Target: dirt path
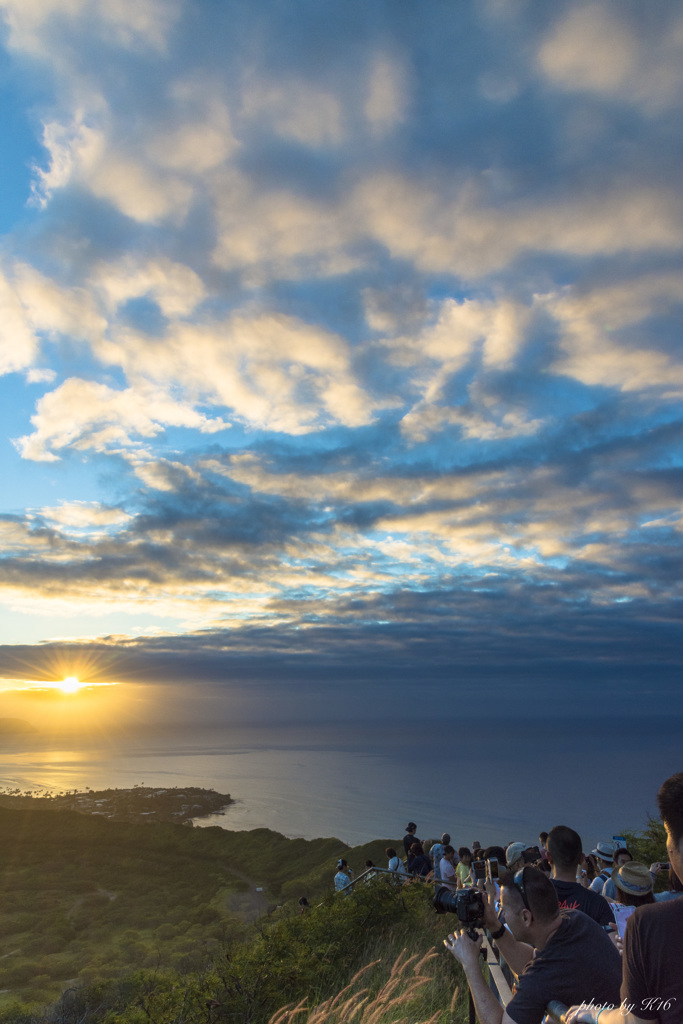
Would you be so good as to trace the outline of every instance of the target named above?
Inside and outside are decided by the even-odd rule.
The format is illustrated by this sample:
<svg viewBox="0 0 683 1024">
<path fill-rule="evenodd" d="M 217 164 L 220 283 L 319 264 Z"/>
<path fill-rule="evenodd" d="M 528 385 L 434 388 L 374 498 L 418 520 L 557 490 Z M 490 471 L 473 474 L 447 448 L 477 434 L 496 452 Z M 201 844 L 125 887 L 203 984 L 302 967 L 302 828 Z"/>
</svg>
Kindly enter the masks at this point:
<svg viewBox="0 0 683 1024">
<path fill-rule="evenodd" d="M 231 893 L 226 900 L 226 907 L 232 913 L 238 915 L 245 923 L 250 923 L 265 915 L 270 905 L 263 886 L 259 885 L 244 873 L 237 869 L 228 867 L 228 872 L 248 884 L 249 890 L 245 892 Z"/>
<path fill-rule="evenodd" d="M 92 892 L 81 895 L 76 899 L 67 912 L 67 919 L 71 917 L 83 904 L 89 897 L 96 896 L 106 896 L 111 902 L 117 898 L 117 894 L 100 888 Z"/>
</svg>

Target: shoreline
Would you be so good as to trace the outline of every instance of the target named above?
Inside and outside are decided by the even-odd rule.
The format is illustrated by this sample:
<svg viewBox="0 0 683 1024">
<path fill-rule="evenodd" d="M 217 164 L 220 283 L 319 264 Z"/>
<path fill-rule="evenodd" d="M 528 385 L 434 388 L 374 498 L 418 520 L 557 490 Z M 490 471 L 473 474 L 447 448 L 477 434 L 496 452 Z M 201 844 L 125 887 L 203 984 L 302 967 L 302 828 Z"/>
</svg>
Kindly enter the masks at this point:
<svg viewBox="0 0 683 1024">
<path fill-rule="evenodd" d="M 0 792 L 0 806 L 12 809 L 38 809 L 58 812 L 66 810 L 85 815 L 102 817 L 115 821 L 180 824 L 191 827 L 194 819 L 199 819 L 220 813 L 235 802 L 230 795 L 198 787 L 148 787 L 137 785 L 131 788 L 109 788 L 101 790 L 70 791 L 65 793 L 51 794 L 28 792 Z"/>
</svg>

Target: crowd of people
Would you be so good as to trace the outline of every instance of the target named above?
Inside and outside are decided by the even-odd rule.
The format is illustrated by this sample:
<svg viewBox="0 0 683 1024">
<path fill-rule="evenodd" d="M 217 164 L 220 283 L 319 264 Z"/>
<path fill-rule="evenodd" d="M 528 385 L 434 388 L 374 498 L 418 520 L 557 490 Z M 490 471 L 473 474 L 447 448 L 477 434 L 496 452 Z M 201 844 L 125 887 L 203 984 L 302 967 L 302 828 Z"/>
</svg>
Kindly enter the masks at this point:
<svg viewBox="0 0 683 1024">
<path fill-rule="evenodd" d="M 658 794 L 659 809 L 666 831 L 669 862 L 639 863 L 625 845 L 605 840 L 585 854 L 580 835 L 570 826 L 558 825 L 539 835 L 537 845 L 515 842 L 483 849 L 478 841 L 456 850 L 446 832 L 438 840 L 420 841 L 416 823 L 409 821 L 403 841 L 403 858 L 394 847 L 387 847 L 388 869 L 401 884 L 418 878 L 455 892 L 471 886 L 481 891 L 482 927 L 489 932 L 512 983 L 513 997 L 504 1007 L 484 973 L 480 957 L 481 935 L 475 940 L 465 930 L 452 932 L 443 944 L 463 966 L 481 1024 L 541 1024 L 549 1002 L 556 999 L 570 1007 L 567 1024 L 640 1024 L 647 1021 L 683 1022 L 683 838 L 683 772 L 664 782 Z M 348 891 L 354 876 L 345 860 L 339 860 L 335 888 Z M 656 892 L 658 879 L 666 877 L 666 888 Z"/>
</svg>

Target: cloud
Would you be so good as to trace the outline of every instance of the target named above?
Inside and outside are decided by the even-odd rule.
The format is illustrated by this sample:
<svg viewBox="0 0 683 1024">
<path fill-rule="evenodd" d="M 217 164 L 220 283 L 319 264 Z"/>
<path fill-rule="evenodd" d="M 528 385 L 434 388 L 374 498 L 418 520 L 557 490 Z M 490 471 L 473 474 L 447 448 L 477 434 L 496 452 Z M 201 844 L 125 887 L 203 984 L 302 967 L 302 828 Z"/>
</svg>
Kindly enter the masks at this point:
<svg viewBox="0 0 683 1024">
<path fill-rule="evenodd" d="M 236 153 L 240 145 L 233 133 L 229 108 L 221 97 L 222 84 L 218 76 L 207 78 L 198 74 L 188 78 L 181 78 L 172 82 L 168 90 L 172 116 L 154 126 L 151 136 L 145 144 L 145 152 L 156 165 L 175 171 L 200 176 L 224 163 Z"/>
<path fill-rule="evenodd" d="M 88 339 L 94 342 L 106 331 L 107 322 L 98 309 L 96 301 L 87 289 L 79 287 L 70 288 L 62 286 L 55 281 L 44 276 L 26 264 L 17 264 L 14 269 L 15 286 L 24 308 L 27 319 L 35 331 L 44 332 L 50 336 L 63 335 L 82 340 Z"/>
<path fill-rule="evenodd" d="M 683 78 L 683 18 L 674 5 L 662 15 L 664 9 L 661 5 L 657 15 L 643 21 L 631 18 L 625 5 L 614 3 L 583 3 L 571 7 L 558 20 L 541 44 L 538 55 L 540 69 L 555 84 L 571 92 L 586 91 L 609 97 L 620 103 L 631 103 L 651 113 L 679 103 Z"/>
<path fill-rule="evenodd" d="M 642 472 L 646 443 L 624 437 L 532 466 L 527 456 L 489 469 L 397 468 L 383 474 L 379 457 L 369 467 L 359 450 L 354 460 L 348 450 L 325 458 L 318 473 L 307 472 L 300 458 L 287 473 L 282 452 L 258 459 L 254 453 L 154 463 L 132 454 L 135 471 L 148 470 L 155 495 L 139 496 L 137 511 L 81 504 L 44 509 L 41 518 L 5 520 L 0 575 L 2 599 L 29 614 L 96 616 L 115 608 L 131 616 L 144 607 L 153 588 L 156 614 L 176 621 L 180 630 L 211 628 L 227 621 L 243 629 L 246 623 L 352 626 L 359 621 L 438 624 L 446 606 L 453 612 L 465 598 L 490 601 L 503 631 L 510 629 L 523 580 L 526 600 L 547 590 L 559 609 L 618 606 L 625 600 L 664 605 L 680 592 L 680 574 L 671 516 L 681 516 L 683 481 L 663 472 Z M 555 636 L 559 626 L 547 603 L 548 628 Z M 647 444 L 661 449 L 670 440 L 662 433 Z"/>
<path fill-rule="evenodd" d="M 256 493 L 280 495 L 291 499 L 325 503 L 333 501 L 342 503 L 389 502 L 401 505 L 444 500 L 461 501 L 473 498 L 481 489 L 484 482 L 491 479 L 492 473 L 458 475 L 446 474 L 383 475 L 373 464 L 370 471 L 362 472 L 358 467 L 350 466 L 343 470 L 330 469 L 320 473 L 287 471 L 268 466 L 253 453 L 234 454 L 228 460 L 202 459 L 198 466 L 206 473 L 215 473 L 246 485 Z"/>
<path fill-rule="evenodd" d="M 26 313 L 16 289 L 4 274 L 0 273 L 0 375 L 29 368 L 38 354 L 38 344 L 36 335 L 27 321 Z"/>
<path fill-rule="evenodd" d="M 217 177 L 214 187 L 215 209 L 219 232 L 213 258 L 218 267 L 227 270 L 245 270 L 248 283 L 258 284 L 272 277 L 295 280 L 310 277 L 325 277 L 347 274 L 363 265 L 362 259 L 354 250 L 355 244 L 363 239 L 355 212 L 336 200 L 324 201 L 313 196 L 297 195 L 285 189 L 258 190 L 248 177 L 235 171 L 229 171 Z"/>
<path fill-rule="evenodd" d="M 36 193 L 39 202 L 44 205 L 56 189 L 63 189 L 69 185 L 85 187 L 96 197 L 110 203 L 124 215 L 142 223 L 155 223 L 170 217 L 175 222 L 183 220 L 193 196 L 191 184 L 179 177 L 153 166 L 139 154 L 131 152 L 107 137 L 104 129 L 87 124 L 80 111 L 71 123 L 50 122 L 45 125 L 43 143 L 49 154 L 50 163 L 47 170 L 38 170 Z"/>
<path fill-rule="evenodd" d="M 163 49 L 170 29 L 177 18 L 180 5 L 174 0 L 2 0 L 0 6 L 9 27 L 9 46 L 17 50 L 25 51 L 45 57 L 54 56 L 52 33 L 55 24 L 62 22 L 72 27 L 80 20 L 92 23 L 98 35 L 128 49 L 141 44 L 157 49 Z"/>
<path fill-rule="evenodd" d="M 364 112 L 374 134 L 383 135 L 390 132 L 403 122 L 406 114 L 407 94 L 406 72 L 397 59 L 385 54 L 377 54 L 372 62 L 367 99 L 364 106 Z"/>
<path fill-rule="evenodd" d="M 464 438 L 487 441 L 526 436 L 534 434 L 542 427 L 543 421 L 539 419 L 530 419 L 525 409 L 512 409 L 506 406 L 495 408 L 494 403 L 488 401 L 483 403 L 483 407 L 480 411 L 469 402 L 459 407 L 436 406 L 428 403 L 418 404 L 404 416 L 401 425 L 406 437 L 415 442 L 424 442 L 432 435 L 441 433 L 449 426 L 461 427 Z"/>
<path fill-rule="evenodd" d="M 56 372 L 50 369 L 44 368 L 34 368 L 27 371 L 26 376 L 27 383 L 52 383 L 56 377 Z"/>
<path fill-rule="evenodd" d="M 93 528 L 103 528 L 122 525 L 128 522 L 132 518 L 130 514 L 120 509 L 104 506 L 96 502 L 74 501 L 63 502 L 57 506 L 40 508 L 38 515 L 62 528 L 80 530 Z"/>
<path fill-rule="evenodd" d="M 190 268 L 162 256 L 142 260 L 137 256 L 130 254 L 115 262 L 99 262 L 94 266 L 90 282 L 103 296 L 106 305 L 110 311 L 114 311 L 132 298 L 151 296 L 157 303 L 162 313 L 169 318 L 187 317 L 206 296 L 206 288 L 200 277 Z"/>
<path fill-rule="evenodd" d="M 559 324 L 561 353 L 553 366 L 554 372 L 570 375 L 588 385 L 643 392 L 660 391 L 668 398 L 680 396 L 683 385 L 683 361 L 675 345 L 667 351 L 656 328 L 657 318 L 674 309 L 678 314 L 683 306 L 683 275 L 670 273 L 648 274 L 610 284 L 577 290 L 568 289 L 565 294 L 547 298 L 547 307 Z"/>
<path fill-rule="evenodd" d="M 131 380 L 153 380 L 157 386 L 180 388 L 193 400 L 209 401 L 224 407 L 251 426 L 294 434 L 305 433 L 335 421 L 353 427 L 372 422 L 375 403 L 354 377 L 350 348 L 343 338 L 330 331 L 289 316 L 244 311 L 221 321 L 172 325 L 160 339 L 127 330 L 117 331 L 112 341 L 100 346 L 100 358 L 121 366 Z"/>
<path fill-rule="evenodd" d="M 512 264 L 521 255 L 535 251 L 589 257 L 627 252 L 678 251 L 680 244 L 683 210 L 679 195 L 672 189 L 655 189 L 646 184 L 563 194 L 553 202 L 506 202 L 497 206 L 488 201 L 480 182 L 472 181 L 461 186 L 456 196 L 441 194 L 429 185 L 422 185 L 393 174 L 370 177 L 358 188 L 353 205 L 371 237 L 385 245 L 394 257 L 411 260 L 422 272 L 452 272 L 471 281 Z"/>
<path fill-rule="evenodd" d="M 498 302 L 473 299 L 458 300 L 446 299 L 433 311 L 432 322 L 415 336 L 402 336 L 384 341 L 390 359 L 397 364 L 416 368 L 411 379 L 412 388 L 420 392 L 420 398 L 401 419 L 401 431 L 414 442 L 425 442 L 432 434 L 441 433 L 448 425 L 459 425 L 466 437 L 490 440 L 536 433 L 542 420 L 530 418 L 524 408 L 487 391 L 482 379 L 471 380 L 461 402 L 456 405 L 445 401 L 456 375 L 465 368 L 479 362 L 484 372 L 510 369 L 517 360 L 532 318 L 532 309 L 506 299 Z"/>
<path fill-rule="evenodd" d="M 243 93 L 242 118 L 257 121 L 262 129 L 266 124 L 277 134 L 307 145 L 338 144 L 342 142 L 345 135 L 342 110 L 337 97 L 318 88 L 312 90 L 310 82 L 295 79 L 271 81 L 260 78 L 253 82 L 248 82 Z"/>
<path fill-rule="evenodd" d="M 455 372 L 463 367 L 479 347 L 484 365 L 493 368 L 504 368 L 513 362 L 523 342 L 525 330 L 530 320 L 530 309 L 506 299 L 498 303 L 467 298 L 462 301 L 447 298 L 436 308 L 432 323 L 415 338 L 400 338 L 388 344 L 402 362 L 413 364 L 432 362 L 440 366 L 439 375 Z M 435 385 L 430 383 L 430 391 L 435 391 Z"/>
<path fill-rule="evenodd" d="M 190 427 L 210 434 L 230 426 L 220 419 L 209 419 L 188 406 L 174 401 L 165 394 L 150 387 L 131 388 L 119 391 L 97 382 L 70 378 L 53 391 L 43 396 L 37 404 L 37 412 L 30 418 L 35 429 L 33 433 L 17 439 L 14 443 L 23 458 L 46 462 L 59 459 L 57 452 L 66 447 L 82 451 L 119 450 L 137 442 L 139 438 L 151 438 L 168 426 Z"/>
</svg>

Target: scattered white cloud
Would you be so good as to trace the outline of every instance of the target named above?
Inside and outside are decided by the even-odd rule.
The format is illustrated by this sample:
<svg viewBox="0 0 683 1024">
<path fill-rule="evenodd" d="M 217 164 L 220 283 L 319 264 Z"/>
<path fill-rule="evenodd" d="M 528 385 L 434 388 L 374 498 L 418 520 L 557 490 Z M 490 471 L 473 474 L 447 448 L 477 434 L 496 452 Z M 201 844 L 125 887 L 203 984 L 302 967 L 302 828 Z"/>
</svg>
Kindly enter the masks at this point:
<svg viewBox="0 0 683 1024">
<path fill-rule="evenodd" d="M 321 89 L 319 84 L 299 79 L 288 79 L 284 77 L 270 81 L 261 76 L 249 76 L 244 84 L 241 117 L 257 122 L 261 131 L 266 126 L 276 134 L 310 146 L 339 144 L 345 137 L 344 116 L 339 98 L 331 92 Z"/>
<path fill-rule="evenodd" d="M 166 317 L 173 318 L 189 316 L 206 296 L 206 288 L 200 277 L 190 268 L 162 256 L 142 260 L 137 255 L 129 254 L 121 259 L 110 263 L 102 261 L 94 266 L 90 281 L 93 286 L 103 295 L 106 307 L 113 312 L 131 299 L 149 295 L 155 300 Z"/>
<path fill-rule="evenodd" d="M 221 419 L 209 419 L 185 404 L 175 401 L 162 391 L 142 386 L 119 391 L 97 382 L 71 378 L 38 400 L 36 412 L 31 418 L 34 432 L 18 439 L 14 442 L 22 457 L 37 461 L 55 461 L 60 457 L 56 453 L 65 447 L 95 451 L 118 450 L 134 444 L 141 438 L 152 438 L 168 426 L 185 427 L 212 434 L 229 426 Z"/>
<path fill-rule="evenodd" d="M 438 307 L 434 323 L 425 328 L 416 339 L 399 339 L 392 344 L 407 362 L 421 363 L 428 360 L 441 365 L 449 374 L 464 366 L 476 348 L 480 348 L 484 364 L 490 367 L 503 368 L 512 364 L 524 340 L 524 332 L 530 320 L 530 309 L 507 299 L 496 301 L 446 299 Z"/>
<path fill-rule="evenodd" d="M 55 380 L 57 375 L 55 371 L 47 368 L 36 368 L 28 369 L 25 376 L 27 383 L 51 383 Z"/>
<path fill-rule="evenodd" d="M 506 406 L 495 408 L 485 403 L 478 408 L 470 403 L 461 407 L 436 405 L 427 403 L 419 403 L 404 416 L 401 422 L 401 428 L 407 438 L 416 443 L 427 441 L 431 436 L 442 433 L 447 426 L 460 426 L 464 437 L 470 440 L 491 441 L 532 435 L 538 432 L 545 422 L 541 419 L 531 419 L 525 409 Z"/>
<path fill-rule="evenodd" d="M 183 221 L 188 210 L 193 194 L 192 186 L 177 177 L 155 173 L 141 158 L 109 147 L 105 159 L 99 160 L 91 167 L 83 168 L 82 179 L 96 197 L 106 200 L 122 213 L 135 220 L 147 223 L 155 223 L 168 218 L 179 223 Z"/>
<path fill-rule="evenodd" d="M 364 111 L 373 133 L 383 135 L 391 131 L 404 120 L 407 101 L 407 77 L 405 69 L 397 58 L 386 54 L 378 54 L 373 59 L 370 71 L 367 97 L 365 102 Z"/>
<path fill-rule="evenodd" d="M 203 400 L 225 408 L 250 426 L 298 435 L 334 422 L 356 427 L 373 421 L 374 409 L 383 404 L 365 393 L 354 374 L 349 344 L 339 335 L 292 317 L 272 314 L 239 312 L 226 320 L 193 324 L 175 324 L 160 338 L 123 330 L 101 346 L 100 355 L 107 363 L 120 365 L 130 380 L 149 380 L 159 387 L 179 389 L 192 401 Z"/>
<path fill-rule="evenodd" d="M 292 193 L 283 189 L 259 191 L 246 175 L 231 170 L 217 176 L 213 185 L 218 234 L 214 255 L 215 264 L 226 270 L 245 270 L 247 284 L 258 286 L 271 278 L 300 279 L 343 275 L 363 266 L 363 262 L 353 249 L 362 236 L 356 217 L 340 203 Z"/>
<path fill-rule="evenodd" d="M 88 123 L 84 111 L 78 111 L 73 120 L 67 123 L 55 121 L 45 123 L 43 143 L 49 154 L 49 165 L 47 169 L 38 168 L 35 192 L 38 203 L 45 205 L 55 190 L 71 185 L 88 189 L 94 196 L 111 204 L 124 215 L 142 223 L 155 223 L 168 218 L 173 222 L 183 221 L 193 195 L 192 185 L 182 178 L 152 165 L 142 154 L 128 149 L 107 138 L 105 128 Z M 99 121 L 105 120 L 105 113 L 99 112 Z"/>
<path fill-rule="evenodd" d="M 643 330 L 647 320 L 683 307 L 683 275 L 676 273 L 644 275 L 609 285 L 582 290 L 569 289 L 563 294 L 546 298 L 545 303 L 557 322 L 560 330 L 560 352 L 553 368 L 554 372 L 569 375 L 588 385 L 618 388 L 624 391 L 638 391 L 661 390 L 669 397 L 680 396 L 683 392 L 683 358 L 678 348 L 668 351 L 657 343 L 656 332 Z"/>
<path fill-rule="evenodd" d="M 14 284 L 0 271 L 0 375 L 23 370 L 31 366 L 38 353 L 38 340 L 27 319 L 26 312 Z"/>
<path fill-rule="evenodd" d="M 96 343 L 106 330 L 107 322 L 99 310 L 96 302 L 88 289 L 79 287 L 63 287 L 53 280 L 46 277 L 27 264 L 17 263 L 14 269 L 15 286 L 25 311 L 25 315 L 34 330 L 44 332 L 51 336 L 62 335 L 81 340 L 86 339 Z"/>
<path fill-rule="evenodd" d="M 666 5 L 669 9 L 664 13 L 660 4 L 658 15 L 653 11 L 647 25 L 632 21 L 624 5 L 613 2 L 596 2 L 570 6 L 542 41 L 538 55 L 540 69 L 550 81 L 571 92 L 586 91 L 610 97 L 620 103 L 631 103 L 654 111 L 679 103 L 683 84 L 683 16 L 676 5 Z"/>
<path fill-rule="evenodd" d="M 679 251 L 683 232 L 683 202 L 674 189 L 656 188 L 645 183 L 562 195 L 554 201 L 512 201 L 496 206 L 487 203 L 481 182 L 471 181 L 460 188 L 456 196 L 441 194 L 430 185 L 421 185 L 395 174 L 369 177 L 358 189 L 353 201 L 354 223 L 363 224 L 369 235 L 386 246 L 394 257 L 411 260 L 421 272 L 452 273 L 471 280 L 509 266 L 524 253 L 555 253 L 586 257 L 655 251 Z"/>
<path fill-rule="evenodd" d="M 142 45 L 163 51 L 169 33 L 181 9 L 178 0 L 1 0 L 0 7 L 9 28 L 8 45 L 14 49 L 49 57 L 58 58 L 54 52 L 52 30 L 58 21 L 74 28 L 80 22 L 85 26 L 93 25 L 97 35 L 117 45 L 132 48 Z"/>
<path fill-rule="evenodd" d="M 44 507 L 38 510 L 41 517 L 64 528 L 88 529 L 94 527 L 101 527 L 123 526 L 133 518 L 130 514 L 119 508 L 105 506 L 98 502 L 76 501 L 65 501 L 56 506 Z"/>
<path fill-rule="evenodd" d="M 239 143 L 233 133 L 230 113 L 227 105 L 221 97 L 222 83 L 218 77 L 206 78 L 199 76 L 176 80 L 169 88 L 172 116 L 154 126 L 145 145 L 145 152 L 154 163 L 162 167 L 196 176 L 204 174 L 229 160 L 239 150 Z"/>
<path fill-rule="evenodd" d="M 138 479 L 151 489 L 166 492 L 173 492 L 178 490 L 179 486 L 191 484 L 197 485 L 201 484 L 201 476 L 189 466 L 181 462 L 156 458 L 148 452 L 138 450 L 125 453 L 125 457 Z M 165 537 L 166 542 L 171 538 Z"/>
</svg>

